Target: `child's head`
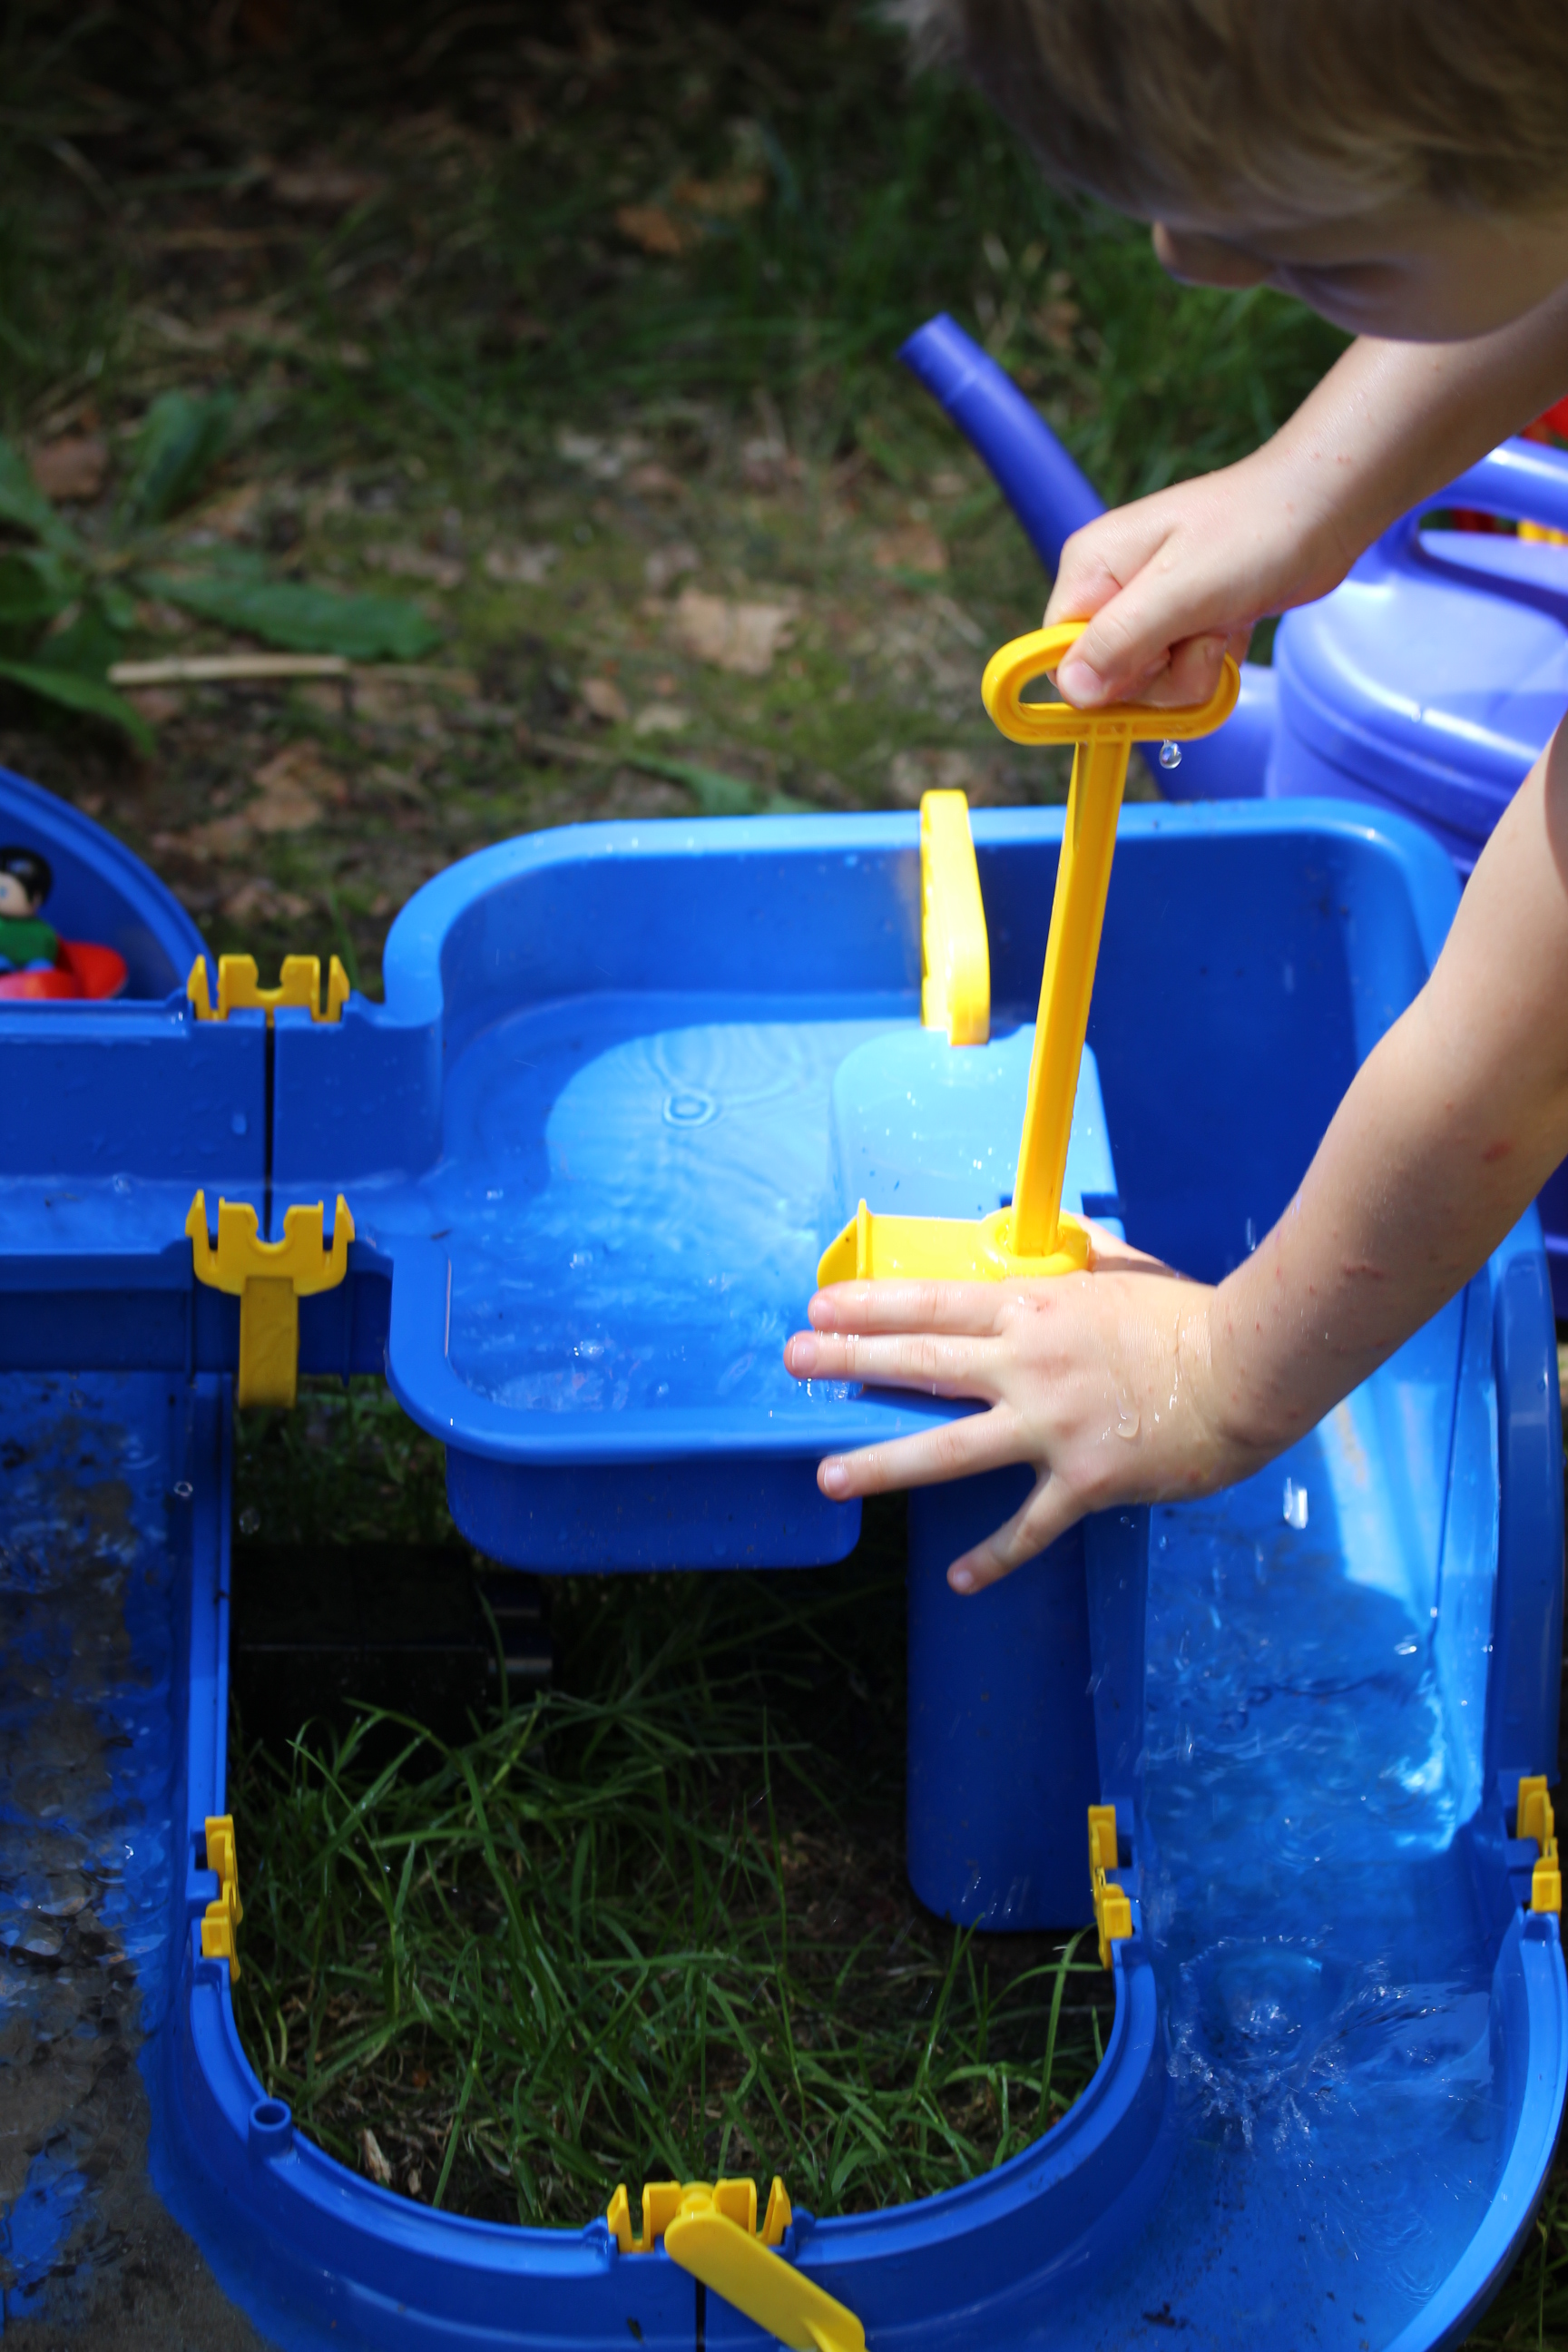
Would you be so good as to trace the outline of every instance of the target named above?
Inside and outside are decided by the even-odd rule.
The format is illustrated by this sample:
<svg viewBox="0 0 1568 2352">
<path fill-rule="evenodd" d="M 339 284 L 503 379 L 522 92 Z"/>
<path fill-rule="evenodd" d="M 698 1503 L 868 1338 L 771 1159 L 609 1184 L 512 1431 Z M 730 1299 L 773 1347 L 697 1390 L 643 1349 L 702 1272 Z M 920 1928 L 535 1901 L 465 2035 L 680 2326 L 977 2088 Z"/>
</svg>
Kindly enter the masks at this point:
<svg viewBox="0 0 1568 2352">
<path fill-rule="evenodd" d="M 36 915 L 47 900 L 52 886 L 52 872 L 47 860 L 37 853 L 20 846 L 0 846 L 0 918 L 26 918 Z"/>
<path fill-rule="evenodd" d="M 1275 282 L 1352 331 L 1435 341 L 1484 332 L 1531 308 L 1568 277 L 1568 9 L 1559 0 L 905 0 L 901 12 L 933 47 L 963 64 L 1055 175 L 1153 224 L 1160 257 L 1176 275 L 1226 285 Z"/>
</svg>

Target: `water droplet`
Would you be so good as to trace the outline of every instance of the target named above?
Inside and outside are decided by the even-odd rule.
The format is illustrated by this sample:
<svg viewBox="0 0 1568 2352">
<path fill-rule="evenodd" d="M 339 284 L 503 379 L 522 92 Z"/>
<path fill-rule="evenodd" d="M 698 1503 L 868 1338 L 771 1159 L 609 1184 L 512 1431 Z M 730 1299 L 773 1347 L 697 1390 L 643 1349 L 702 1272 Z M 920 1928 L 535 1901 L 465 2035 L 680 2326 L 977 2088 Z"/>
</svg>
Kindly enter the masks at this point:
<svg viewBox="0 0 1568 2352">
<path fill-rule="evenodd" d="M 238 1527 L 241 1533 L 247 1536 L 254 1535 L 260 1526 L 260 1514 L 254 1506 L 246 1506 L 238 1514 Z"/>
<path fill-rule="evenodd" d="M 120 1172 L 110 1179 L 110 1190 L 120 1196 L 129 1195 L 132 1189 L 131 1178 Z"/>
<path fill-rule="evenodd" d="M 182 1500 L 190 1500 L 194 1491 L 191 1482 L 184 1480 L 175 1482 L 173 1491 L 176 1497 Z"/>
<path fill-rule="evenodd" d="M 1162 767 L 1168 771 L 1173 770 L 1181 763 L 1182 752 L 1179 744 L 1167 739 L 1160 745 L 1159 761 Z"/>
<path fill-rule="evenodd" d="M 1116 1428 L 1116 1435 L 1128 1442 L 1135 1440 L 1139 1433 L 1141 1423 L 1141 1417 L 1136 1406 L 1119 1401 L 1119 1417 Z"/>
<path fill-rule="evenodd" d="M 1402 1656 L 1415 1655 L 1417 1652 L 1418 1644 L 1414 1639 L 1408 1639 L 1395 1645 L 1395 1654 Z"/>
<path fill-rule="evenodd" d="M 1283 1491 L 1283 1517 L 1286 1524 L 1298 1530 L 1304 1530 L 1308 1525 L 1309 1514 L 1308 1489 L 1287 1477 Z"/>
</svg>

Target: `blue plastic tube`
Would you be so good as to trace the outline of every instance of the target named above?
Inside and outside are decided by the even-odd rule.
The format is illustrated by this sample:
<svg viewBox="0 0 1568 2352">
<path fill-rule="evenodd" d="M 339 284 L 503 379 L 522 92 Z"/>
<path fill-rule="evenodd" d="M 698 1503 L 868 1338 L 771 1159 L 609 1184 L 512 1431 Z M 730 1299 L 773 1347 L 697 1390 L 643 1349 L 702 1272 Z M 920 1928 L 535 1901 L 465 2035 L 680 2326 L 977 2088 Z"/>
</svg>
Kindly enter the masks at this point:
<svg viewBox="0 0 1568 2352">
<path fill-rule="evenodd" d="M 1045 567 L 1055 573 L 1067 538 L 1104 511 L 1104 504 L 1090 482 L 1006 373 L 944 312 L 932 318 L 906 341 L 899 355 L 983 457 Z"/>
</svg>

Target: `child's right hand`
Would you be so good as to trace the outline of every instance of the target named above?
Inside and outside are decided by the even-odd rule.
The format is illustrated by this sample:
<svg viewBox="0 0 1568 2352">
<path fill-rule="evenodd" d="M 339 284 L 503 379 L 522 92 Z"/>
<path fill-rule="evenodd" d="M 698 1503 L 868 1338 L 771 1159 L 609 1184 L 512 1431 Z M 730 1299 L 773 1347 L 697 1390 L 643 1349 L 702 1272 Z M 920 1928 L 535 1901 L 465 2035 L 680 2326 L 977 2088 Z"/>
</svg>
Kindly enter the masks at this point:
<svg viewBox="0 0 1568 2352">
<path fill-rule="evenodd" d="M 1127 699 L 1169 708 L 1201 703 L 1215 690 L 1225 653 L 1242 658 L 1257 619 L 1326 593 L 1342 578 L 1357 550 L 1334 529 L 1332 515 L 1316 515 L 1311 484 L 1270 446 L 1223 470 L 1168 488 L 1101 516 L 1068 540 L 1044 621 L 1087 619 L 1091 623 L 1060 666 L 1056 683 L 1066 699 L 1082 709 Z"/>
</svg>

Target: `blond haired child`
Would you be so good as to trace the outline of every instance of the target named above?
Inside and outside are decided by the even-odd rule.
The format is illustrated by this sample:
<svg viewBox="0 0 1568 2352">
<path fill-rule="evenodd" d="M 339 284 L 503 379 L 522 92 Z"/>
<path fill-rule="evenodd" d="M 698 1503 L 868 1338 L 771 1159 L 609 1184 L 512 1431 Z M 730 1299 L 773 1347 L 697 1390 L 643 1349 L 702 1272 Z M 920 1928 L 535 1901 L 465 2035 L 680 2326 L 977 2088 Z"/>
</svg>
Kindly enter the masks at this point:
<svg viewBox="0 0 1568 2352">
<path fill-rule="evenodd" d="M 1058 176 L 1149 221 L 1164 267 L 1188 281 L 1282 288 L 1358 338 L 1274 438 L 1240 463 L 1110 512 L 1068 541 L 1046 618 L 1090 621 L 1058 677 L 1077 706 L 1132 698 L 1169 705 L 1201 701 L 1258 618 L 1326 593 L 1380 530 L 1568 391 L 1568 9 L 1558 0 L 1517 0 L 1496 11 L 1466 0 L 929 0 L 906 10 L 924 37 L 963 62 Z M 1260 1466 L 1311 1426 L 1468 1280 L 1568 1152 L 1568 749 L 1559 728 L 1481 855 L 1429 982 L 1359 1071 L 1286 1213 L 1246 1263 L 1212 1288 L 1100 1236 L 1087 1274 L 1039 1285 L 846 1284 L 818 1294 L 784 1354 L 790 1371 L 977 1399 L 988 1409 L 925 1433 L 824 1461 L 818 1484 L 840 1499 L 1028 1462 L 1037 1480 L 1018 1513 L 949 1568 L 952 1588 L 969 1593 L 1009 1572 L 1091 1509 L 1209 1493 Z M 1112 1436 L 1134 1411 L 1137 1438 Z"/>
</svg>

